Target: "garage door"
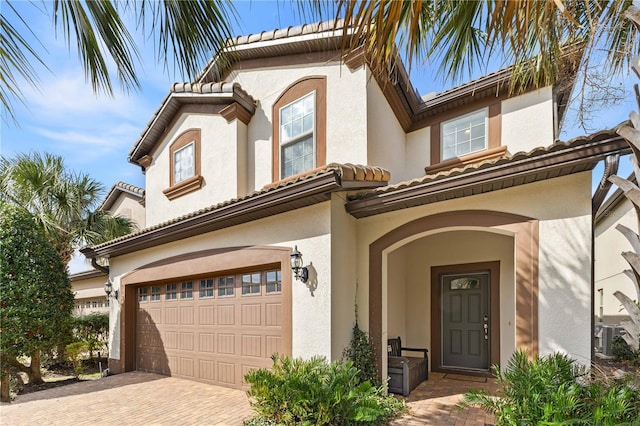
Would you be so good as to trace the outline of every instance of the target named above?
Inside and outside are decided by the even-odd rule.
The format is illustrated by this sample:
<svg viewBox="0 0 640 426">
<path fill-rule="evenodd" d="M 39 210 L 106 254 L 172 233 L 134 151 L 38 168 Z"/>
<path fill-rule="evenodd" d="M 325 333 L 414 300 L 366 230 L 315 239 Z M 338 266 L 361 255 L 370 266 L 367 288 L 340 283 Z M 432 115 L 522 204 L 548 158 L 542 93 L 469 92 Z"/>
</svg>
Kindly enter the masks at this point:
<svg viewBox="0 0 640 426">
<path fill-rule="evenodd" d="M 244 388 L 243 376 L 252 369 L 272 366 L 271 354 L 283 352 L 282 335 L 282 312 L 283 308 L 281 274 L 280 269 L 269 269 L 170 282 L 145 286 L 137 289 L 138 302 L 136 336 L 136 368 L 140 370 L 191 379 L 234 388 Z"/>
</svg>

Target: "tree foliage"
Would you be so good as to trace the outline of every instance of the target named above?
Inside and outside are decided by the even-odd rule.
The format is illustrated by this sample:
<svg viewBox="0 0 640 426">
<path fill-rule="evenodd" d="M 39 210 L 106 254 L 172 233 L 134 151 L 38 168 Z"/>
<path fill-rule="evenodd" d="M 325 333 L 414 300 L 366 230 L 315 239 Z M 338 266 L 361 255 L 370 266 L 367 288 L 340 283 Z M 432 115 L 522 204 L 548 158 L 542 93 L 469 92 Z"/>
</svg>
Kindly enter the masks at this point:
<svg viewBox="0 0 640 426">
<path fill-rule="evenodd" d="M 109 316 L 108 312 L 94 312 L 87 315 L 77 316 L 73 317 L 73 326 L 74 336 L 77 340 L 82 341 L 87 343 L 87 349 L 90 353 L 91 356 L 94 351 L 100 351 L 107 348 L 108 344 L 109 322 Z"/>
<path fill-rule="evenodd" d="M 13 367 L 28 373 L 33 382 L 41 381 L 39 360 L 41 352 L 54 348 L 69 330 L 74 300 L 65 264 L 46 238 L 41 228 L 27 211 L 0 202 L 0 331 L 0 350 L 3 370 Z M 29 367 L 18 362 L 18 357 L 31 356 L 31 363 Z"/>
<path fill-rule="evenodd" d="M 113 216 L 97 208 L 104 191 L 103 185 L 86 174 L 77 174 L 68 170 L 62 157 L 46 153 L 42 154 L 36 152 L 27 154 L 19 154 L 14 157 L 0 157 L 0 201 L 21 207 L 31 213 L 65 263 L 69 262 L 75 249 L 86 244 L 98 244 L 129 233 L 135 228 L 133 222 L 126 218 Z"/>
</svg>

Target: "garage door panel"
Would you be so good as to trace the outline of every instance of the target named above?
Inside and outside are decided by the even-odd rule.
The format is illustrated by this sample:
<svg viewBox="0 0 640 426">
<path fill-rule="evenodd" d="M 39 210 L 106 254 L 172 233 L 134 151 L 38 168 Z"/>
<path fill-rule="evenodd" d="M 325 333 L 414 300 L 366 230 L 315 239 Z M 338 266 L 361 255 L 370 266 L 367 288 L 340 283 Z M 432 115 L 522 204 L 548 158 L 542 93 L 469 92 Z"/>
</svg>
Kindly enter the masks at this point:
<svg viewBox="0 0 640 426">
<path fill-rule="evenodd" d="M 169 284 L 154 287 L 139 291 L 136 339 L 136 360 L 138 369 L 236 388 L 248 388 L 243 381 L 244 375 L 253 369 L 271 367 L 272 363 L 270 358 L 272 353 L 283 353 L 284 345 L 282 335 L 283 309 L 282 294 L 273 290 L 273 281 L 271 291 L 267 293 L 264 281 L 258 291 L 253 286 L 249 293 L 243 295 L 241 275 L 227 276 L 219 282 L 234 283 L 232 295 L 227 284 L 224 295 L 216 288 L 200 286 L 202 279 L 193 279 L 192 291 L 185 298 L 180 290 L 182 282 L 171 284 L 172 289 L 177 288 L 179 292 L 168 295 Z M 218 283 L 218 278 L 205 280 Z M 256 272 L 252 272 L 250 276 L 255 277 Z M 265 272 L 259 272 L 265 277 Z"/>
</svg>

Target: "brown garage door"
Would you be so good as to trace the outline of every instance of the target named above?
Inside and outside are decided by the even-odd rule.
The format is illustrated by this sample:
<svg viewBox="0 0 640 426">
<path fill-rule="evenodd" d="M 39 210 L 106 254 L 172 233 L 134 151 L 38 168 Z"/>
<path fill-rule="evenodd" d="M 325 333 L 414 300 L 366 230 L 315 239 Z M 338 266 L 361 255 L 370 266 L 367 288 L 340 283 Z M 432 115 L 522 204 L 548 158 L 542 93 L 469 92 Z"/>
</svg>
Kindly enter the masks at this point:
<svg viewBox="0 0 640 426">
<path fill-rule="evenodd" d="M 174 282 L 144 286 L 137 289 L 138 302 L 136 340 L 136 369 L 185 378 L 236 388 L 244 387 L 243 376 L 251 369 L 272 366 L 270 356 L 274 353 L 282 353 L 282 293 L 281 274 L 279 269 L 271 269 L 193 279 L 186 279 Z"/>
</svg>

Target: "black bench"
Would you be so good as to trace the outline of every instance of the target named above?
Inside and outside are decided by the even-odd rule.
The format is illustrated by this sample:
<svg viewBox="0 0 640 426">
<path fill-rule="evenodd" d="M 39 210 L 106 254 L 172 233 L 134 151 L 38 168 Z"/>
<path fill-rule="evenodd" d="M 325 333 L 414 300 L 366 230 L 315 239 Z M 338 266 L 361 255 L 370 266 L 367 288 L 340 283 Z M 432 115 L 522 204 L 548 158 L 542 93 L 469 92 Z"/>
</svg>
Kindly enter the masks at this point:
<svg viewBox="0 0 640 426">
<path fill-rule="evenodd" d="M 400 394 L 407 396 L 419 384 L 423 381 L 428 379 L 428 350 L 424 348 L 414 348 L 402 347 L 401 337 L 388 339 L 388 373 L 389 377 L 388 388 L 389 392 Z M 422 352 L 424 357 L 416 357 L 402 356 L 402 351 L 417 352 Z"/>
</svg>

